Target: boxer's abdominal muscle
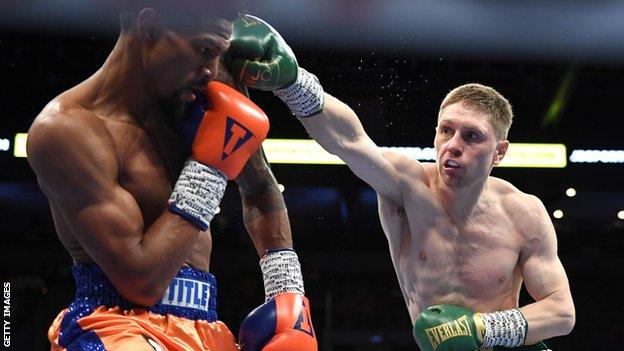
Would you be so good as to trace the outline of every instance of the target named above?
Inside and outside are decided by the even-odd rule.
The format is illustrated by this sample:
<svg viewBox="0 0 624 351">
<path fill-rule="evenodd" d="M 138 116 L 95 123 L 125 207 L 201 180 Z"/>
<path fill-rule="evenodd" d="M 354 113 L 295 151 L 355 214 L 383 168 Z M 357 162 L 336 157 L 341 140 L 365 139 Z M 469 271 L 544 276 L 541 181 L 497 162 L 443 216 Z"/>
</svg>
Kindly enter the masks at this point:
<svg viewBox="0 0 624 351">
<path fill-rule="evenodd" d="M 383 228 L 388 238 L 393 263 L 413 322 L 421 311 L 432 304 L 456 304 L 482 312 L 512 308 L 516 307 L 521 281 L 518 260 L 520 249 L 519 233 L 514 232 L 513 223 L 498 206 L 491 206 L 488 211 L 474 216 L 468 221 L 460 226 L 451 222 L 445 212 L 435 205 L 435 198 L 423 199 L 421 193 L 418 199 L 405 199 L 405 209 L 399 209 L 389 201 L 380 200 L 380 216 Z"/>
</svg>

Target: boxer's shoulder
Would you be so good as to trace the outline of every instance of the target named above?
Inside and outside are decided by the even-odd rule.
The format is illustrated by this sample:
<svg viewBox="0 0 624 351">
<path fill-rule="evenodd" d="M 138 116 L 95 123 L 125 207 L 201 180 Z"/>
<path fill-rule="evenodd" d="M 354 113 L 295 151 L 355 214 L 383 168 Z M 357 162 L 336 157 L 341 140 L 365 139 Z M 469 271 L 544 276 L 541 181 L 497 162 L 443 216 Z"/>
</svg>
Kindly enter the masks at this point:
<svg viewBox="0 0 624 351">
<path fill-rule="evenodd" d="M 50 138 L 60 141 L 65 140 L 70 137 L 80 140 L 88 136 L 93 137 L 92 133 L 96 133 L 99 135 L 98 139 L 107 135 L 106 131 L 106 127 L 102 119 L 94 112 L 84 107 L 78 103 L 61 95 L 48 103 L 41 112 L 35 119 L 29 131 L 29 139 L 34 138 L 46 140 Z"/>
<path fill-rule="evenodd" d="M 102 167 L 108 167 L 117 164 L 117 158 L 112 137 L 103 121 L 95 113 L 62 98 L 56 98 L 49 103 L 35 119 L 29 130 L 27 145 L 28 160 L 40 179 L 47 173 L 57 171 L 62 165 L 71 164 L 76 171 L 81 164 L 99 162 Z"/>
<path fill-rule="evenodd" d="M 513 205 L 514 202 L 521 200 L 525 198 L 530 195 L 525 193 L 520 190 L 510 182 L 493 176 L 489 176 L 487 182 L 487 191 L 493 195 L 499 197 L 504 204 Z"/>
<path fill-rule="evenodd" d="M 515 226 L 522 235 L 534 235 L 538 227 L 543 223 L 545 210 L 542 201 L 534 195 L 523 192 L 507 181 L 494 177 L 489 177 L 488 186 L 500 200 L 503 209 L 507 214 Z"/>
<path fill-rule="evenodd" d="M 399 176 L 403 176 L 412 181 L 416 175 L 423 183 L 428 184 L 429 180 L 426 169 L 422 163 L 415 159 L 394 151 L 390 150 L 383 150 L 382 153 L 383 157 L 391 164 L 398 174 Z"/>
</svg>

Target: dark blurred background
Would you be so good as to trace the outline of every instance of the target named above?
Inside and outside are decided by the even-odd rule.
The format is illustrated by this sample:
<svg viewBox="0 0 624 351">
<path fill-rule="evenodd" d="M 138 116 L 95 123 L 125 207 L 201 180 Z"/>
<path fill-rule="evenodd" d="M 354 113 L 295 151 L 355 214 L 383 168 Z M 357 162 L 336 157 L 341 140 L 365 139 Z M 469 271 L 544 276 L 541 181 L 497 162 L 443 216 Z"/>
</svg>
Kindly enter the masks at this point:
<svg viewBox="0 0 624 351">
<path fill-rule="evenodd" d="M 378 145 L 431 147 L 439 102 L 451 88 L 469 81 L 494 86 L 514 104 L 515 118 L 509 137 L 512 142 L 566 144 L 569 157 L 573 150 L 624 150 L 622 113 L 624 70 L 624 2 L 603 0 L 587 2 L 553 1 L 372 1 L 338 0 L 250 2 L 249 12 L 265 18 L 280 31 L 293 48 L 301 65 L 318 76 L 326 90 L 349 104 L 356 111 L 369 134 Z M 101 66 L 117 37 L 117 19 L 114 7 L 90 0 L 3 2 L 0 6 L 0 208 L 1 267 L 3 282 L 11 282 L 11 350 L 43 350 L 50 348 L 45 335 L 51 321 L 73 298 L 74 284 L 70 274 L 71 259 L 57 240 L 47 204 L 25 159 L 13 157 L 14 134 L 28 131 L 29 124 L 50 99 L 89 76 Z M 411 336 L 411 327 L 376 212 L 376 200 L 373 191 L 349 172 L 345 165 L 273 165 L 273 170 L 284 191 L 318 336 L 321 350 L 417 350 Z M 569 277 L 577 310 L 577 325 L 570 335 L 548 341 L 553 350 L 618 350 L 624 341 L 623 304 L 624 259 L 621 254 L 624 244 L 624 209 L 624 163 L 618 162 L 568 163 L 565 168 L 495 168 L 494 175 L 513 182 L 520 190 L 540 196 L 551 214 L 559 208 L 564 217 L 553 219 L 559 237 L 559 253 Z M 242 224 L 240 199 L 233 182 L 213 223 L 214 247 L 212 270 L 219 282 L 219 314 L 234 332 L 247 313 L 264 300 L 257 255 Z M 269 138 L 307 138 L 305 131 L 272 94 L 252 92 L 252 98 L 266 110 L 272 122 Z M 576 196 L 565 195 L 568 188 L 575 188 Z M 524 291 L 520 303 L 531 302 Z"/>
</svg>

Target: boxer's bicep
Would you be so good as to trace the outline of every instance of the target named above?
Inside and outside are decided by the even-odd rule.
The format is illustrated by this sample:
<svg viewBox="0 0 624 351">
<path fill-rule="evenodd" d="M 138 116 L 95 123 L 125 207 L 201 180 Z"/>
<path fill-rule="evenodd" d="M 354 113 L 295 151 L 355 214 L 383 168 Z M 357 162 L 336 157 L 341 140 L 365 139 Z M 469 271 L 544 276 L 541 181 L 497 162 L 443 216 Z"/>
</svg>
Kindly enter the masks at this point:
<svg viewBox="0 0 624 351">
<path fill-rule="evenodd" d="M 519 308 L 528 323 L 528 328 L 525 343 L 530 344 L 555 336 L 568 334 L 573 328 L 575 321 L 575 310 L 566 273 L 557 255 L 556 235 L 551 221 L 542 203 L 534 197 L 535 206 L 531 206 L 531 214 L 525 216 L 527 222 L 533 222 L 533 234 L 525 244 L 520 253 L 520 267 L 526 290 L 537 301 Z"/>
<path fill-rule="evenodd" d="M 28 158 L 46 195 L 51 198 L 58 207 L 68 228 L 88 254 L 105 269 L 109 266 L 115 264 L 123 266 L 125 262 L 133 257 L 129 251 L 141 241 L 143 222 L 137 203 L 130 193 L 121 187 L 117 180 L 119 164 L 112 142 L 88 126 L 79 124 L 75 125 L 67 124 L 40 125 L 30 131 L 28 146 Z"/>
<path fill-rule="evenodd" d="M 538 301 L 543 299 L 556 293 L 563 297 L 570 296 L 570 292 L 568 280 L 563 266 L 557 254 L 557 242 L 555 230 L 546 210 L 541 202 L 536 199 L 536 203 L 533 210 L 534 218 L 526 218 L 534 223 L 534 235 L 528 238 L 520 254 L 520 267 L 526 289 L 533 298 Z"/>
<path fill-rule="evenodd" d="M 394 163 L 384 156 L 382 150 L 369 139 L 358 142 L 352 146 L 351 152 L 345 154 L 343 159 L 354 173 L 372 187 L 379 194 L 397 203 L 401 203 L 402 199 L 400 182 L 400 178 Z"/>
<path fill-rule="evenodd" d="M 398 203 L 401 203 L 401 195 L 400 178 L 394 166 L 382 154 L 382 150 L 369 138 L 357 116 L 351 108 L 330 95 L 326 93 L 323 111 L 319 114 L 311 117 L 299 119 L 314 139 L 329 152 L 341 158 L 357 176 L 366 182 L 378 193 Z"/>
</svg>

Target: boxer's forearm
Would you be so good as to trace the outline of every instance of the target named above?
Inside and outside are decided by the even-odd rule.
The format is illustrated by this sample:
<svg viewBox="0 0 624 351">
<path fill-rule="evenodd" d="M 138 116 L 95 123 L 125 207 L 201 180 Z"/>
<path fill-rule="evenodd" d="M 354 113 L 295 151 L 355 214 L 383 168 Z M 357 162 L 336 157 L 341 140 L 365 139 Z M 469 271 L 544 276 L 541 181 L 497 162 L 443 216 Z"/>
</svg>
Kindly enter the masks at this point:
<svg viewBox="0 0 624 351">
<path fill-rule="evenodd" d="M 276 195 L 273 190 L 269 190 L 263 193 L 251 195 L 242 195 L 243 207 L 243 215 L 245 226 L 249 233 L 253 241 L 259 256 L 261 257 L 267 249 L 282 248 L 292 248 L 291 230 L 287 212 L 281 197 Z"/>
<path fill-rule="evenodd" d="M 329 152 L 340 157 L 355 174 L 371 186 L 375 191 L 397 203 L 401 203 L 401 187 L 399 176 L 394 167 L 384 156 L 381 150 L 368 136 L 358 118 L 351 108 L 330 95 L 326 93 L 323 111 L 313 117 L 298 118 L 314 139 Z"/>
<path fill-rule="evenodd" d="M 357 143 L 369 140 L 358 117 L 350 107 L 329 94 L 325 94 L 324 107 L 320 113 L 311 117 L 299 119 L 312 137 L 324 148 L 329 152 L 340 157 L 348 157 L 351 149 L 356 147 Z"/>
<path fill-rule="evenodd" d="M 325 101 L 323 110 L 315 116 L 299 119 L 309 133 L 324 149 L 342 159 L 354 173 L 382 194 L 388 195 L 384 189 L 390 187 L 386 183 L 394 178 L 391 168 L 379 149 L 366 133 L 357 116 L 351 108 L 329 94 L 325 94 Z"/>
<path fill-rule="evenodd" d="M 279 189 L 278 184 L 268 165 L 261 148 L 248 161 L 236 180 L 239 187 L 243 209 L 243 218 L 245 226 L 259 255 L 261 257 L 268 248 L 292 248 L 292 242 L 290 225 L 287 212 L 282 195 Z M 234 79 L 229 70 L 221 63 L 217 80 L 229 85 L 249 97 L 246 87 Z"/>
<path fill-rule="evenodd" d="M 262 256 L 267 249 L 276 248 L 292 248 L 291 230 L 287 212 L 283 197 L 278 187 L 277 182 L 264 158 L 261 149 L 256 154 L 252 156 L 243 169 L 236 181 L 239 186 L 243 208 L 243 216 L 244 222 L 259 255 Z"/>
<path fill-rule="evenodd" d="M 520 309 L 527 321 L 528 325 L 528 330 L 525 344 L 530 345 L 542 340 L 570 333 L 575 323 L 575 309 L 569 291 L 558 291 L 541 300 L 525 306 Z"/>
</svg>

